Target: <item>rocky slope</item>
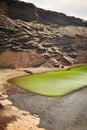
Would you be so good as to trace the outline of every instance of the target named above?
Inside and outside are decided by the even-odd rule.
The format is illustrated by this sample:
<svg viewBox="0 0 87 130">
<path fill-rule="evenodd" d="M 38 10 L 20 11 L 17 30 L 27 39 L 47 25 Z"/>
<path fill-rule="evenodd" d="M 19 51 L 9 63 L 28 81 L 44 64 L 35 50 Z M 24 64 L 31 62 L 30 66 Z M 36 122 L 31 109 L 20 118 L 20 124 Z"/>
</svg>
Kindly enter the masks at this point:
<svg viewBox="0 0 87 130">
<path fill-rule="evenodd" d="M 61 13 L 58 13 L 37 8 L 37 7 L 30 3 L 26 3 L 15 0 L 2 0 L 0 3 L 1 7 L 0 12 L 0 60 L 0 66 L 3 67 L 17 68 L 18 67 L 35 67 L 39 66 L 54 67 L 58 67 L 61 65 L 70 65 L 76 63 L 87 63 L 87 21 L 83 22 L 83 20 L 74 18 L 73 17 L 69 17 Z"/>
<path fill-rule="evenodd" d="M 27 22 L 36 21 L 41 22 L 39 23 L 52 24 L 50 23 L 61 25 L 70 25 L 85 26 L 87 27 L 87 22 L 82 20 L 83 19 L 72 17 L 70 17 L 62 13 L 58 13 L 53 11 L 45 10 L 37 7 L 31 3 L 27 3 L 17 0 L 1 0 L 0 4 L 1 3 L 2 4 L 1 8 L 3 8 L 2 11 L 4 8 L 4 12 L 6 12 L 5 14 L 11 18 L 17 20 L 15 19 L 19 19 Z M 4 5 L 3 3 L 4 1 Z"/>
</svg>

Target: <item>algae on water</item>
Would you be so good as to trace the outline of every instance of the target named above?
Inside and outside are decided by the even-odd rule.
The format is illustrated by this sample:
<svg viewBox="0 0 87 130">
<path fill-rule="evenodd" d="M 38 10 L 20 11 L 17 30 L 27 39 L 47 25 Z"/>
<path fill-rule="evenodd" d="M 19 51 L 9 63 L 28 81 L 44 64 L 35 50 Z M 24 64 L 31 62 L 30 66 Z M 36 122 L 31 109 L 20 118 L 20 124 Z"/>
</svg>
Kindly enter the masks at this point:
<svg viewBox="0 0 87 130">
<path fill-rule="evenodd" d="M 77 90 L 83 87 L 87 86 L 87 65 L 83 65 L 85 66 L 80 66 L 73 68 L 69 70 L 54 72 L 50 72 L 39 74 L 23 76 L 23 77 L 14 78 L 8 81 L 11 83 L 14 84 L 19 87 L 22 88 L 23 88 L 32 92 L 43 95 L 53 97 L 60 97 Z"/>
</svg>

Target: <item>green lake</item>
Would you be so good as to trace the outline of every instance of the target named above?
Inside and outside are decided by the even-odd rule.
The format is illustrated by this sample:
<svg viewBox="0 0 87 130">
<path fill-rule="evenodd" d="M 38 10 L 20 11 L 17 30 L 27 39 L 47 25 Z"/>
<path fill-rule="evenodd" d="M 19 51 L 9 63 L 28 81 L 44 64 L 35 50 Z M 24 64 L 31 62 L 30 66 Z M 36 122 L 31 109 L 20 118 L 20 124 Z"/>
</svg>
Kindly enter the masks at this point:
<svg viewBox="0 0 87 130">
<path fill-rule="evenodd" d="M 83 66 L 74 67 L 74 68 L 62 71 L 49 72 L 45 73 L 30 75 L 28 75 L 20 77 L 14 78 L 9 80 L 8 82 L 21 88 L 23 88 L 32 92 L 46 96 L 55 97 L 60 97 L 77 90 L 79 89 L 87 86 L 87 65 L 81 65 Z"/>
</svg>

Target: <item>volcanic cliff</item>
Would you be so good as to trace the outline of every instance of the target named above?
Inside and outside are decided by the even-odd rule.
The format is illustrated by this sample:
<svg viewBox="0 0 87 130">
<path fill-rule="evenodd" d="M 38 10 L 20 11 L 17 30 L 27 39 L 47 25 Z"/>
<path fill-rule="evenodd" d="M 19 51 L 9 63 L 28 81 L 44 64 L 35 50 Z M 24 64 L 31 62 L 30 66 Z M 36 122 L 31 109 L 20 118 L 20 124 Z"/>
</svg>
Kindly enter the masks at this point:
<svg viewBox="0 0 87 130">
<path fill-rule="evenodd" d="M 42 9 L 36 7 L 36 6 L 31 3 L 27 3 L 16 0 L 1 0 L 0 3 L 0 66 L 8 68 L 8 67 L 12 68 L 25 67 L 35 67 L 39 66 L 54 67 L 58 67 L 61 65 L 70 65 L 80 63 L 87 63 L 87 22 L 84 20 L 78 18 L 66 16 L 65 14 Z"/>
</svg>

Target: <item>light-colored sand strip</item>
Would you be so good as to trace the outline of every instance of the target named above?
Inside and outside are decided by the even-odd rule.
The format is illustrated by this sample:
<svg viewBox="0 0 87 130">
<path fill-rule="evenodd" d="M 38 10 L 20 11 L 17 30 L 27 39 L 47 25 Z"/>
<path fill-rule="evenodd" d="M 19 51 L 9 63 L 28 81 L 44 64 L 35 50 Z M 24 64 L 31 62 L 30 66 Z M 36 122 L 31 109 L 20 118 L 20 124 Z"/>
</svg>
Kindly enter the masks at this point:
<svg viewBox="0 0 87 130">
<path fill-rule="evenodd" d="M 4 130 L 2 129 L 7 130 L 45 130 L 42 128 L 38 128 L 38 126 L 40 122 L 40 118 L 36 116 L 30 114 L 29 112 L 23 111 L 12 105 L 12 104 L 8 99 L 8 95 L 6 95 L 6 89 L 5 91 L 4 85 L 6 85 L 6 83 L 7 79 L 12 78 L 18 76 L 20 76 L 26 74 L 23 69 L 15 69 L 17 70 L 9 69 L 2 69 L 4 70 L 0 70 L 0 103 L 5 107 L 2 109 L 0 109 L 0 130 Z M 34 69 L 28 69 L 26 69 L 31 71 L 32 70 Z M 36 73 L 38 71 L 37 69 Z M 3 94 L 4 92 L 5 94 Z"/>
</svg>

